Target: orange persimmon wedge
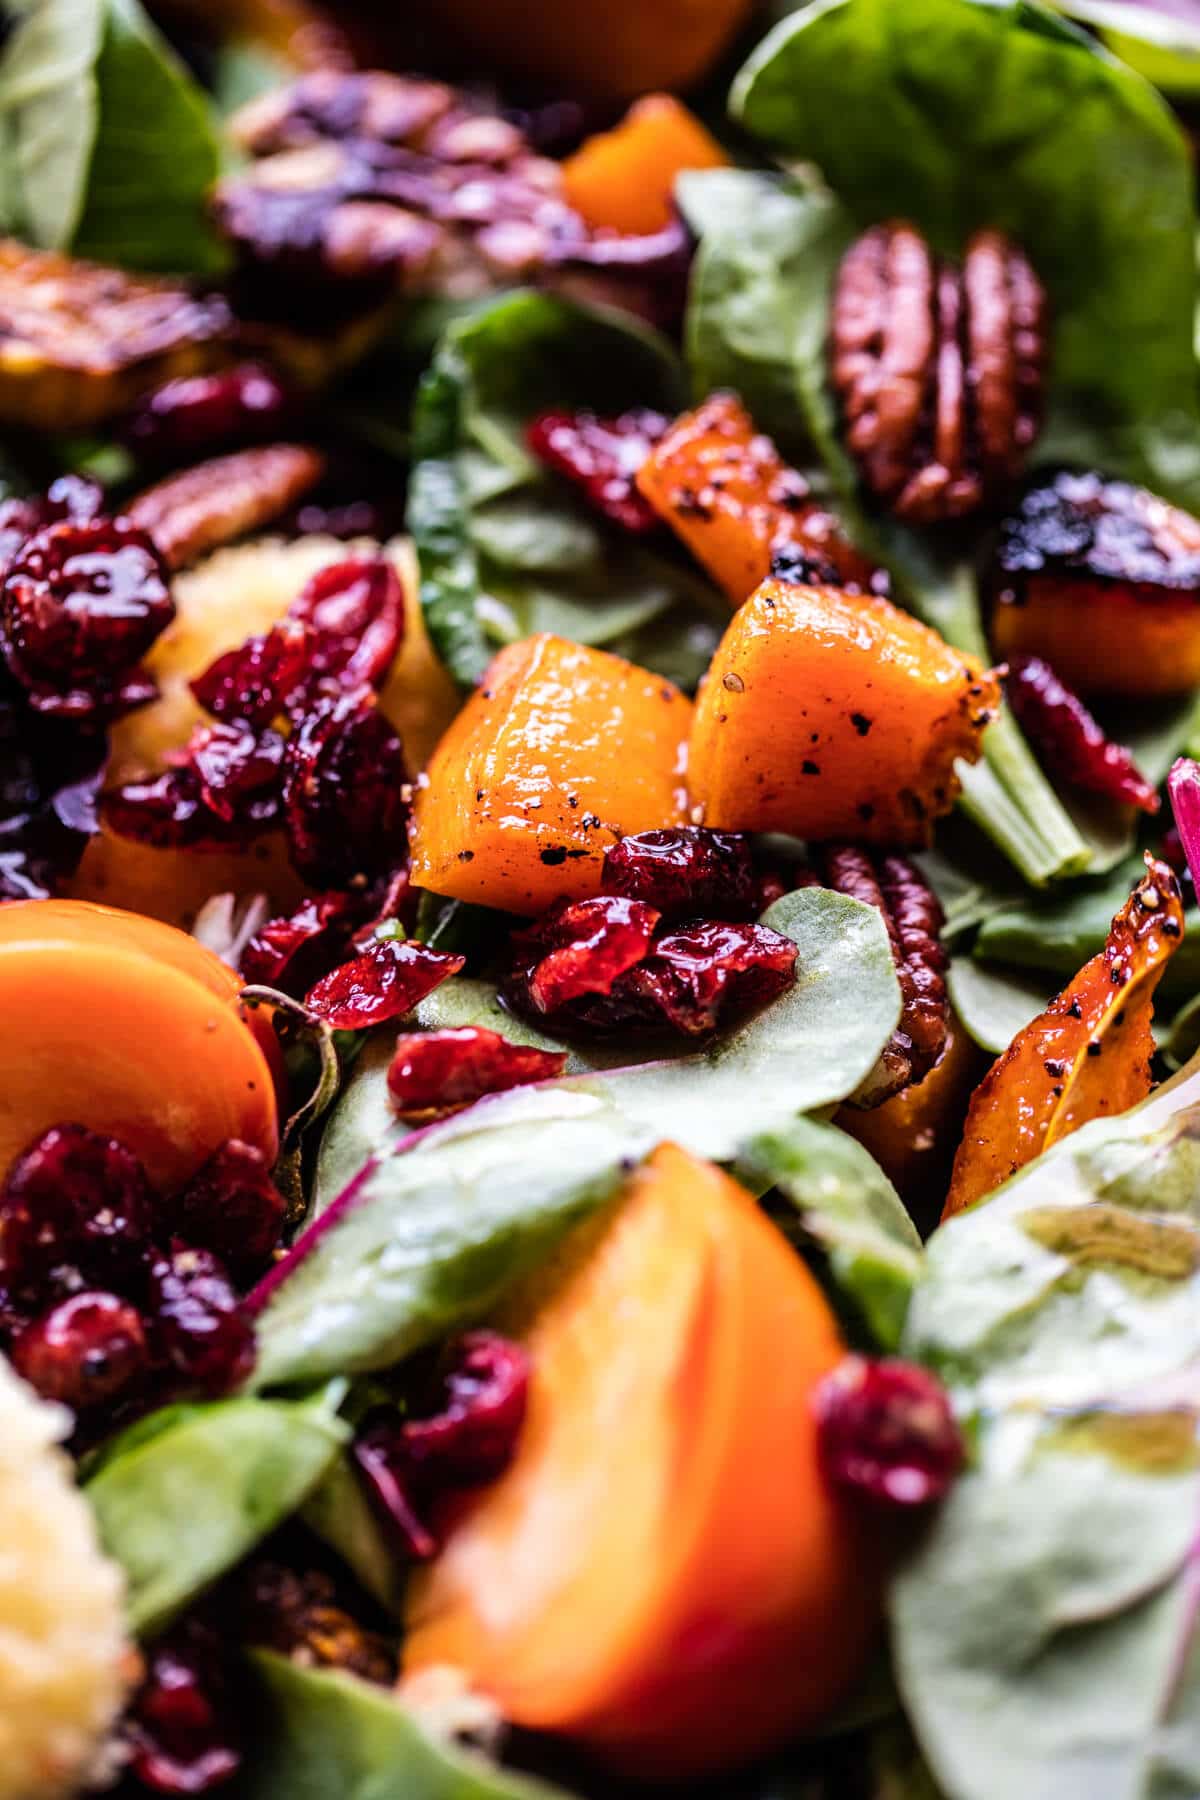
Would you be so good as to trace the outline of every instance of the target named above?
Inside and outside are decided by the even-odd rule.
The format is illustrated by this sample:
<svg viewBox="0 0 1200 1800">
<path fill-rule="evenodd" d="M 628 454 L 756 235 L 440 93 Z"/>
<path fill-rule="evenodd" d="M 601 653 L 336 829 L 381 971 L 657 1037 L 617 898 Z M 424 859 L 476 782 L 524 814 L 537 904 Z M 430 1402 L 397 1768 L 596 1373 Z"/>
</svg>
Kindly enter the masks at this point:
<svg viewBox="0 0 1200 1800">
<path fill-rule="evenodd" d="M 259 1034 L 242 1016 L 238 977 L 193 938 L 152 919 L 78 901 L 24 901 L 0 908 L 0 1105 L 0 1172 L 33 1140 L 55 1123 L 74 1122 L 119 1138 L 142 1159 L 153 1184 L 164 1192 L 179 1186 L 229 1137 L 241 1138 L 273 1159 L 278 1145 L 274 1073 Z"/>
<path fill-rule="evenodd" d="M 640 98 L 612 130 L 591 136 L 562 165 L 565 200 L 592 228 L 607 228 L 627 235 L 649 235 L 666 227 L 672 219 L 675 180 L 683 171 L 727 166 L 728 160 L 722 148 L 702 124 L 679 100 L 663 92 Z"/>
<path fill-rule="evenodd" d="M 561 897 L 582 898 L 598 892 L 605 849 L 625 834 L 680 824 L 686 817 L 681 775 L 692 704 L 671 682 L 613 655 L 543 633 L 501 650 L 440 742 L 415 796 L 411 832 L 413 882 L 433 892 L 522 914 L 536 914 Z"/>
<path fill-rule="evenodd" d="M 770 439 L 757 431 L 751 417 L 733 394 L 715 393 L 692 412 L 679 416 L 636 475 L 639 491 L 719 584 L 736 607 L 770 575 L 773 556 L 791 548 L 836 570 L 841 582 L 860 589 L 868 588 L 874 566 L 849 545 L 835 516 L 813 497 L 804 478 L 784 462 Z"/>
<path fill-rule="evenodd" d="M 879 1620 L 877 1564 L 863 1526 L 825 1485 L 818 1468 L 813 1391 L 844 1354 L 836 1321 L 808 1270 L 744 1191 L 722 1171 L 666 1144 L 633 1176 L 599 1238 L 535 1314 L 524 1336 L 532 1366 L 529 1410 L 513 1466 L 456 1521 L 437 1560 L 415 1577 L 410 1590 L 405 1671 L 446 1663 L 461 1669 L 516 1723 L 573 1737 L 631 1773 L 676 1779 L 745 1760 L 823 1715 L 846 1690 L 866 1657 Z"/>
<path fill-rule="evenodd" d="M 958 788 L 956 760 L 977 761 L 983 733 L 998 703 L 997 683 L 973 658 L 953 649 L 931 629 L 882 598 L 770 579 L 736 612 L 714 657 L 697 701 L 689 760 L 689 786 L 708 826 L 743 831 L 782 831 L 813 840 L 844 838 L 898 846 L 926 843 L 934 820 L 952 807 Z"/>
<path fill-rule="evenodd" d="M 1147 872 L 1113 921 L 1104 949 L 1087 963 L 1039 1017 L 1022 1030 L 984 1078 L 972 1098 L 943 1216 L 950 1217 L 991 1193 L 1038 1154 L 1094 1118 L 1124 1112 L 1149 1095 L 1154 1044 L 1151 1029 L 1154 991 L 1183 934 L 1183 911 L 1178 881 L 1169 867 L 1146 852 Z"/>
</svg>

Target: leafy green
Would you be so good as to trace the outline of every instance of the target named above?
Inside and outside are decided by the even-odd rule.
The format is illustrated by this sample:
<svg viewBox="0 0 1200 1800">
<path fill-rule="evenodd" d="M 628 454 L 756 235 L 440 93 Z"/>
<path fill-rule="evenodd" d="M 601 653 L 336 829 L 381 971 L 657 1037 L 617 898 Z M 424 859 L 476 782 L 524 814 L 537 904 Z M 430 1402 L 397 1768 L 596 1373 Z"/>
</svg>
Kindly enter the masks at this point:
<svg viewBox="0 0 1200 1800">
<path fill-rule="evenodd" d="M 738 1169 L 747 1171 L 760 1187 L 775 1186 L 795 1206 L 804 1235 L 826 1252 L 834 1279 L 856 1304 L 880 1346 L 893 1350 L 900 1340 L 912 1287 L 921 1266 L 921 1238 L 890 1181 L 863 1147 L 835 1126 L 802 1117 L 778 1132 L 763 1135 L 746 1146 L 739 1159 Z"/>
<path fill-rule="evenodd" d="M 493 1308 L 507 1287 L 547 1256 L 563 1233 L 614 1194 L 625 1171 L 665 1138 L 716 1161 L 732 1161 L 742 1141 L 848 1097 L 868 1075 L 899 1017 L 899 994 L 885 928 L 875 909 L 816 888 L 785 896 L 764 914 L 765 922 L 798 944 L 797 983 L 763 1012 L 701 1054 L 678 1054 L 627 1067 L 592 1070 L 491 1098 L 409 1140 L 407 1149 L 369 1161 L 396 1136 L 389 1120 L 383 1141 L 382 1068 L 369 1065 L 353 1078 L 339 1107 L 338 1177 L 363 1170 L 337 1200 L 327 1188 L 317 1198 L 326 1210 L 280 1274 L 259 1321 L 259 1387 L 383 1367 Z"/>
<path fill-rule="evenodd" d="M 365 1591 L 396 1617 L 401 1613 L 405 1583 L 405 1568 L 385 1534 L 347 1454 L 340 1454 L 298 1510 L 302 1522 L 341 1557 Z"/>
<path fill-rule="evenodd" d="M 681 398 L 680 373 L 667 343 L 622 315 L 578 306 L 544 295 L 518 291 L 450 325 L 418 390 L 412 429 L 413 459 L 408 518 L 420 562 L 422 603 L 431 636 L 442 659 L 464 687 L 475 683 L 500 645 L 543 630 L 614 650 L 693 688 L 707 664 L 729 610 L 708 582 L 686 565 L 608 528 L 532 458 L 524 444 L 524 427 L 546 407 L 590 407 L 609 414 L 637 404 L 673 408 Z"/>
<path fill-rule="evenodd" d="M 909 1313 L 903 1349 L 943 1374 L 972 1433 L 973 1462 L 892 1587 L 893 1641 L 901 1690 L 934 1773 L 957 1800 L 1136 1799 L 1195 1793 L 1200 1785 L 1196 1579 L 1200 1535 L 1200 1064 L 1195 1063 L 1133 1113 L 1088 1125 L 1027 1167 L 986 1202 L 944 1225 L 931 1240 Z"/>
<path fill-rule="evenodd" d="M 1015 1035 L 1040 1014 L 1056 991 L 1056 984 L 1045 976 L 998 964 L 984 963 L 968 956 L 952 957 L 946 979 L 952 1004 L 970 1037 L 983 1048 L 997 1054 L 1007 1049 Z"/>
<path fill-rule="evenodd" d="M 436 1739 L 388 1692 L 342 1672 L 306 1669 L 269 1651 L 257 1651 L 251 1659 L 265 1691 L 266 1723 L 256 1734 L 256 1752 L 239 1793 L 246 1800 L 378 1800 L 566 1800 L 561 1791 L 500 1769 L 481 1756 Z"/>
<path fill-rule="evenodd" d="M 0 219 L 5 229 L 37 245 L 66 249 L 136 268 L 208 273 L 223 267 L 224 255 L 206 213 L 207 195 L 219 168 L 219 144 L 204 96 L 134 0 L 28 0 L 0 56 Z"/>
<path fill-rule="evenodd" d="M 822 0 L 769 33 L 738 76 L 730 102 L 745 128 L 792 159 L 812 160 L 859 225 L 896 216 L 911 218 L 945 251 L 958 252 L 971 231 L 984 223 L 1002 227 L 1025 247 L 1050 292 L 1055 318 L 1051 443 L 1056 417 L 1133 430 L 1185 415 L 1190 433 L 1196 435 L 1192 346 L 1192 179 L 1185 139 L 1166 106 L 1148 84 L 1028 0 L 912 0 L 900 10 L 888 0 Z M 1152 444 L 1130 443 L 1130 458 L 1145 476 Z"/>
<path fill-rule="evenodd" d="M 345 1387 L 338 1383 L 299 1401 L 236 1398 L 217 1402 L 172 1405 L 135 1424 L 113 1441 L 86 1480 L 84 1491 L 95 1515 L 102 1545 L 125 1572 L 129 1623 L 138 1633 L 153 1634 L 289 1516 L 329 1469 L 349 1433 L 335 1415 Z"/>
</svg>

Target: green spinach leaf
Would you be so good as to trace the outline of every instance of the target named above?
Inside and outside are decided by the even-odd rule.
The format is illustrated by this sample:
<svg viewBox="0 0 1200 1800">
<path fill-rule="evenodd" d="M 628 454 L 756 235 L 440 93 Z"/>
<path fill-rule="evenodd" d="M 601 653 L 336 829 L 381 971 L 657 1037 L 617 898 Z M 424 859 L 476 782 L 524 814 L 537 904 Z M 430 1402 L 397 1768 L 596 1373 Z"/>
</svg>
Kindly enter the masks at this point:
<svg viewBox="0 0 1200 1800">
<path fill-rule="evenodd" d="M 256 1651 L 251 1659 L 265 1692 L 267 1718 L 240 1793 L 248 1800 L 381 1800 L 568 1800 L 560 1791 L 506 1771 L 479 1755 L 432 1737 L 400 1702 L 386 1691 L 342 1672 L 306 1669 L 269 1651 Z"/>
<path fill-rule="evenodd" d="M 611 414 L 637 404 L 673 409 L 682 399 L 680 372 L 666 341 L 618 314 L 578 307 L 545 295 L 518 291 L 449 326 L 417 393 L 412 430 L 413 458 L 408 517 L 420 563 L 422 604 L 432 639 L 442 659 L 465 687 L 475 683 L 499 646 L 544 629 L 625 655 L 693 688 L 704 670 L 728 616 L 728 606 L 706 580 L 685 563 L 606 528 L 532 458 L 524 446 L 524 427 L 544 407 L 588 407 Z"/>
<path fill-rule="evenodd" d="M 129 1623 L 140 1634 L 153 1634 L 295 1511 L 332 1465 L 349 1432 L 336 1415 L 345 1384 L 338 1382 L 302 1401 L 240 1399 L 168 1406 L 115 1438 L 86 1479 L 84 1491 L 94 1513 L 103 1547 L 126 1573 Z"/>
<path fill-rule="evenodd" d="M 921 1265 L 921 1242 L 915 1226 L 890 1181 L 862 1145 L 832 1125 L 801 1117 L 779 1131 L 756 1138 L 743 1149 L 737 1165 L 759 1187 L 775 1186 L 795 1207 L 803 1234 L 826 1253 L 834 1279 L 858 1308 L 879 1345 L 893 1351 L 900 1340 L 911 1291 Z"/>
<path fill-rule="evenodd" d="M 0 144 L 3 148 L 0 199 L 4 228 L 40 246 L 65 249 L 135 268 L 210 273 L 222 267 L 226 258 L 205 211 L 208 193 L 220 165 L 219 143 L 204 95 L 134 0 L 41 0 L 25 5 L 0 57 Z"/>
<path fill-rule="evenodd" d="M 937 1777 L 958 1800 L 1142 1799 L 1195 1792 L 1200 1781 L 1195 1584 L 1200 1534 L 1200 1064 L 1195 1063 L 1132 1113 L 1088 1125 L 1027 1167 L 986 1202 L 944 1225 L 931 1239 L 908 1317 L 903 1349 L 943 1374 L 971 1431 L 973 1463 L 892 1586 L 893 1642 L 902 1694 Z"/>
</svg>

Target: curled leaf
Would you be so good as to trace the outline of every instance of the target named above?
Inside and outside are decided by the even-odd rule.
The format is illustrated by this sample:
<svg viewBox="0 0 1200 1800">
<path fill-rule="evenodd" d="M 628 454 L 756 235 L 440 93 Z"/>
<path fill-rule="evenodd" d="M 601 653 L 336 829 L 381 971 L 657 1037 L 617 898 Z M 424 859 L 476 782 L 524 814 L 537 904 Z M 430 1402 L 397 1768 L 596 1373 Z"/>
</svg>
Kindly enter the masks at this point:
<svg viewBox="0 0 1200 1800">
<path fill-rule="evenodd" d="M 1179 884 L 1169 866 L 1146 853 L 1147 872 L 1116 915 L 1103 950 L 1083 967 L 1067 987 L 1016 1037 L 974 1093 L 955 1166 L 944 1217 L 960 1211 L 991 1192 L 1048 1147 L 1095 1117 L 1124 1111 L 1149 1093 L 1153 1041 L 1150 1028 L 1154 991 L 1184 932 Z"/>
</svg>

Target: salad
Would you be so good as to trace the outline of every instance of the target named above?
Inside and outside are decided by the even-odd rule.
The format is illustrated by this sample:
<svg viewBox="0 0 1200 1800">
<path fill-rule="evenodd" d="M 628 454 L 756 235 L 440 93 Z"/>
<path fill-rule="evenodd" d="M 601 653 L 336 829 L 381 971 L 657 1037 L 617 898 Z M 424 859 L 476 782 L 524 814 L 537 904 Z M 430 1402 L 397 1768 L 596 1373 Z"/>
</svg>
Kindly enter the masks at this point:
<svg viewBox="0 0 1200 1800">
<path fill-rule="evenodd" d="M 1177 1800 L 1200 1794 L 1200 400 L 1196 186 L 1200 28 L 1189 0 L 595 0 L 325 6 L 300 0 L 12 0 L 0 22 L 0 1800 L 209 1795 L 240 1800 Z"/>
</svg>

